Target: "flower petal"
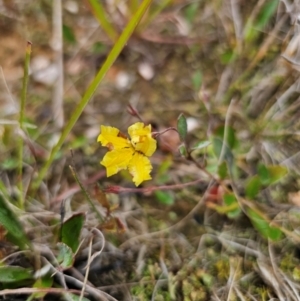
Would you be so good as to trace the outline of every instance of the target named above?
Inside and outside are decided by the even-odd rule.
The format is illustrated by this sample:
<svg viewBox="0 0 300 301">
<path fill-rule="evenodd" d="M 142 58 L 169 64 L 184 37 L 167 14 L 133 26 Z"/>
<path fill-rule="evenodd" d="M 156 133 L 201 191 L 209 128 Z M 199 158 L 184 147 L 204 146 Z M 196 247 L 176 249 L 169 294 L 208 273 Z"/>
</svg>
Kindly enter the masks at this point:
<svg viewBox="0 0 300 301">
<path fill-rule="evenodd" d="M 140 122 L 138 122 L 132 125 L 128 128 L 128 132 L 131 138 L 133 138 L 133 136 L 141 136 L 151 134 L 151 125 L 145 126 L 144 123 Z"/>
<path fill-rule="evenodd" d="M 156 148 L 156 140 L 152 137 L 151 130 L 151 125 L 145 126 L 144 123 L 139 122 L 134 124 L 128 128 L 128 131 L 131 138 L 131 142 L 133 146 L 137 151 L 142 152 L 145 156 L 150 156 L 155 152 Z"/>
<path fill-rule="evenodd" d="M 140 185 L 143 181 L 152 179 L 150 175 L 151 169 L 152 171 L 152 166 L 149 159 L 143 155 L 137 152 L 133 154 L 133 156 L 129 163 L 128 168 L 128 169 L 130 173 L 133 177 L 133 182 L 134 182 L 136 186 Z"/>
<path fill-rule="evenodd" d="M 104 166 L 106 167 L 107 173 L 107 177 L 109 177 L 117 173 L 121 170 L 123 169 L 127 169 L 130 161 L 132 160 L 133 152 L 134 154 L 134 150 L 131 146 L 130 148 L 126 148 L 118 150 L 119 149 L 117 149 L 107 152 L 103 159 L 100 163 Z"/>
<path fill-rule="evenodd" d="M 105 126 L 101 125 L 101 133 L 98 137 L 97 141 L 101 143 L 103 147 L 104 146 L 108 146 L 111 147 L 112 145 L 112 149 L 120 149 L 125 148 L 130 146 L 130 144 L 129 140 L 125 138 L 120 136 L 120 132 L 117 128 L 108 126 Z"/>
<path fill-rule="evenodd" d="M 134 138 L 133 138 L 131 142 L 134 148 L 138 151 L 149 157 L 150 156 L 155 152 L 156 148 L 156 140 L 151 137 L 145 136 L 141 136 L 138 139 Z"/>
</svg>

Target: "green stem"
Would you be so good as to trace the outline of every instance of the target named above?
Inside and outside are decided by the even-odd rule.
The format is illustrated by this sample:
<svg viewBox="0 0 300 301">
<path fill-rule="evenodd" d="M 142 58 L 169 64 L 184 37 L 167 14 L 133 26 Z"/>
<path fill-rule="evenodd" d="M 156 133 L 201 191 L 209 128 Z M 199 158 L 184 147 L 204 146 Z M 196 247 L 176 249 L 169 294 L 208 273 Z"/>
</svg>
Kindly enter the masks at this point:
<svg viewBox="0 0 300 301">
<path fill-rule="evenodd" d="M 150 11 L 148 16 L 143 21 L 140 25 L 138 29 L 137 28 L 138 32 L 141 32 L 146 29 L 149 25 L 161 12 L 163 10 L 174 1 L 172 0 L 160 0 L 162 1 L 158 1 L 158 5 L 151 11 Z"/>
<path fill-rule="evenodd" d="M 116 43 L 110 52 L 106 60 L 96 76 L 91 83 L 87 89 L 83 97 L 80 102 L 77 106 L 72 114 L 61 135 L 57 143 L 53 148 L 48 159 L 42 167 L 40 171 L 36 180 L 33 185 L 33 189 L 37 189 L 45 176 L 58 151 L 59 151 L 66 138 L 70 132 L 83 111 L 85 107 L 95 92 L 97 88 L 102 81 L 105 75 L 115 61 L 122 50 L 125 46 L 137 25 L 148 8 L 152 1 L 153 0 L 144 0 L 135 14 L 129 22 Z"/>
<path fill-rule="evenodd" d="M 23 132 L 24 130 L 24 115 L 26 99 L 27 94 L 27 90 L 29 75 L 29 65 L 30 61 L 31 49 L 32 44 L 28 41 L 27 43 L 24 67 L 24 75 L 22 84 L 21 99 L 20 110 L 19 119 L 19 123 L 20 131 Z M 23 149 L 24 147 L 22 135 L 20 135 L 18 143 L 19 161 L 19 165 L 18 163 L 19 168 L 18 172 L 19 178 L 18 184 L 20 193 L 19 194 L 19 206 L 22 210 L 24 207 L 23 184 L 22 179 L 23 157 Z"/>
<path fill-rule="evenodd" d="M 69 167 L 76 181 L 84 195 L 86 199 L 92 208 L 94 212 L 95 212 L 100 222 L 103 222 L 103 219 L 101 215 L 96 208 L 94 204 L 86 190 L 83 186 L 79 179 L 75 170 L 73 167 L 73 166 L 70 165 Z"/>
<path fill-rule="evenodd" d="M 137 9 L 138 7 L 138 0 L 130 0 L 129 3 L 129 8 L 132 15 Z"/>
<path fill-rule="evenodd" d="M 119 35 L 118 33 L 110 22 L 109 23 L 106 17 L 105 11 L 100 1 L 94 0 L 89 0 L 90 6 L 91 4 L 92 11 L 102 27 L 105 32 L 112 42 L 115 42 L 117 39 Z"/>
</svg>

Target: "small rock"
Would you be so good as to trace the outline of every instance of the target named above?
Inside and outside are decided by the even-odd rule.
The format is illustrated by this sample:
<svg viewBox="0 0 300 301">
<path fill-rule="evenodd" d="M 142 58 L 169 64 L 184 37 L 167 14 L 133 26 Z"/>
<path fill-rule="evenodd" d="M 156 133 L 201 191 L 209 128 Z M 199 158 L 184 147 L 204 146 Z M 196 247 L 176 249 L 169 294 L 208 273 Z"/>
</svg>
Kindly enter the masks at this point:
<svg viewBox="0 0 300 301">
<path fill-rule="evenodd" d="M 138 72 L 144 79 L 148 81 L 152 79 L 153 78 L 155 73 L 153 68 L 149 63 L 145 62 L 141 62 L 138 66 Z"/>
<path fill-rule="evenodd" d="M 33 57 L 31 64 L 32 78 L 37 82 L 44 84 L 48 86 L 53 85 L 56 80 L 58 76 L 58 70 L 56 65 L 50 62 L 50 61 L 47 57 L 43 56 L 38 56 L 34 58 Z"/>
<path fill-rule="evenodd" d="M 187 121 L 188 132 L 190 132 L 198 128 L 199 128 L 199 120 L 193 117 L 189 117 L 185 120 Z"/>
<path fill-rule="evenodd" d="M 64 8 L 69 12 L 73 14 L 77 14 L 79 10 L 78 4 L 74 1 L 66 1 L 64 4 Z"/>
<path fill-rule="evenodd" d="M 35 81 L 46 85 L 49 86 L 53 85 L 57 79 L 58 75 L 58 70 L 56 65 L 55 64 L 51 64 L 50 66 L 45 69 L 43 69 L 33 74 L 33 78 Z"/>
<path fill-rule="evenodd" d="M 51 63 L 49 59 L 45 56 L 41 55 L 39 55 L 32 58 L 30 68 L 31 66 L 31 71 L 34 73 L 43 69 L 48 68 Z"/>
<path fill-rule="evenodd" d="M 117 75 L 115 81 L 115 83 L 118 89 L 124 89 L 128 87 L 131 81 L 130 77 L 128 73 L 124 71 L 119 71 Z"/>
</svg>

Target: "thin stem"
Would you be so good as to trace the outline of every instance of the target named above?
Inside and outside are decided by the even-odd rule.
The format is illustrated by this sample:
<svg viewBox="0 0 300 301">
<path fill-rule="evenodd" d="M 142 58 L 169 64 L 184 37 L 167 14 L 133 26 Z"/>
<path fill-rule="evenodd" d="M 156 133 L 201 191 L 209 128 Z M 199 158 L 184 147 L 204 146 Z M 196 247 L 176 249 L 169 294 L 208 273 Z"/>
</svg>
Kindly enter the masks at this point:
<svg viewBox="0 0 300 301">
<path fill-rule="evenodd" d="M 82 288 L 80 296 L 79 301 L 82 301 L 84 296 L 85 289 L 88 281 L 89 272 L 90 268 L 90 264 L 89 265 L 88 263 L 87 267 Z M 88 262 L 89 263 L 90 263 L 90 262 L 92 251 L 92 247 L 93 239 L 91 236 L 89 244 Z"/>
<path fill-rule="evenodd" d="M 77 174 L 74 168 L 70 165 L 69 167 L 77 183 L 80 187 L 86 199 L 92 208 L 93 210 L 96 214 L 100 222 L 103 222 L 103 219 L 101 215 L 96 208 L 88 193 L 84 187 L 83 186 L 77 175 Z"/>
<path fill-rule="evenodd" d="M 91 5 L 92 11 L 95 16 L 99 22 L 101 26 L 105 32 L 112 42 L 115 42 L 117 39 L 119 35 L 118 33 L 111 23 L 107 20 L 105 11 L 101 3 L 101 1 L 93 0 L 89 0 L 89 4 Z"/>
<path fill-rule="evenodd" d="M 140 25 L 138 29 L 139 32 L 143 32 L 153 21 L 161 12 L 163 10 L 174 1 L 172 0 L 162 0 L 158 2 L 157 1 L 158 5 L 151 11 L 150 11 L 147 17 Z"/>
<path fill-rule="evenodd" d="M 64 110 L 63 103 L 64 83 L 63 60 L 63 32 L 62 9 L 62 0 L 54 0 L 53 3 L 53 26 L 52 47 L 53 51 L 54 49 L 55 63 L 56 67 L 58 71 L 58 76 L 54 86 L 53 93 L 52 103 L 53 115 L 54 122 L 58 129 L 62 128 L 64 124 Z"/>
<path fill-rule="evenodd" d="M 162 190 L 172 190 L 181 189 L 185 187 L 192 186 L 204 181 L 203 179 L 197 179 L 197 180 L 185 183 L 171 185 L 167 185 L 155 186 L 143 188 L 127 188 L 119 186 L 111 186 L 104 190 L 106 194 L 107 193 L 117 193 L 115 194 L 124 193 L 138 193 L 136 192 L 143 193 L 148 193 L 153 191 Z"/>
<path fill-rule="evenodd" d="M 142 117 L 136 109 L 130 104 L 127 107 L 127 112 L 131 115 L 137 117 L 141 122 L 145 122 L 144 121 Z"/>
<path fill-rule="evenodd" d="M 22 177 L 23 161 L 23 151 L 24 145 L 22 135 L 23 130 L 24 132 L 24 115 L 26 99 L 27 94 L 27 90 L 29 75 L 29 65 L 30 61 L 31 49 L 32 44 L 28 41 L 27 43 L 24 67 L 24 75 L 22 84 L 21 99 L 19 122 L 20 131 L 21 131 L 18 143 L 19 159 L 19 168 L 18 172 L 19 178 L 18 184 L 20 192 L 19 195 L 19 206 L 22 210 L 24 206 L 23 185 Z"/>
<path fill-rule="evenodd" d="M 178 130 L 174 127 L 170 127 L 161 132 L 153 132 L 152 135 L 154 138 L 157 138 L 162 135 L 166 133 L 167 132 L 172 130 L 177 132 L 178 134 Z"/>
<path fill-rule="evenodd" d="M 138 7 L 138 0 L 130 0 L 129 2 L 129 6 L 131 14 L 133 14 L 136 10 Z"/>
</svg>

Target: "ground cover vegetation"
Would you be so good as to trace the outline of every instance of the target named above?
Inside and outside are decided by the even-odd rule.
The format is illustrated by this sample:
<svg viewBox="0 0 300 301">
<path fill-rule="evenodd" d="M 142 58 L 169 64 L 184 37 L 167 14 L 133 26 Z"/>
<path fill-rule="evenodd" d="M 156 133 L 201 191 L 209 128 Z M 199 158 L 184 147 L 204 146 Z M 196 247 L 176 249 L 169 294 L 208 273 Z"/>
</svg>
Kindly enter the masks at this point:
<svg viewBox="0 0 300 301">
<path fill-rule="evenodd" d="M 300 300 L 300 244 L 299 119 L 300 7 L 296 1 L 251 1 L 121 0 L 107 1 L 85 0 L 4 1 L 0 1 L 0 294 L 0 300 L 187 300 Z"/>
</svg>

